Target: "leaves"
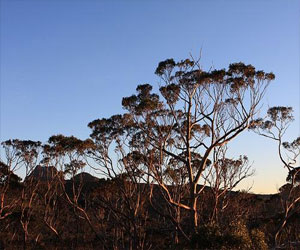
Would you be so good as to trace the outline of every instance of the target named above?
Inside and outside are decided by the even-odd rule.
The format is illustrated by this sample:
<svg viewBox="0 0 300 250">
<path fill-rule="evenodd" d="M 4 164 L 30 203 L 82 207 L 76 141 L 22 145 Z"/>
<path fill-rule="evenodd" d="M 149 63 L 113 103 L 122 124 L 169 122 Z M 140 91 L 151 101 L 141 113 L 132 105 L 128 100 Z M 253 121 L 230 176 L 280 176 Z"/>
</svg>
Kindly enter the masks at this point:
<svg viewBox="0 0 300 250">
<path fill-rule="evenodd" d="M 55 135 L 50 137 L 48 141 L 49 145 L 45 145 L 44 148 L 44 152 L 46 153 L 51 151 L 60 154 L 64 154 L 68 152 L 76 151 L 79 153 L 83 153 L 88 150 L 94 148 L 94 144 L 93 144 L 92 140 L 88 139 L 83 141 L 73 136 L 64 136 L 60 134 L 61 135 Z"/>
<path fill-rule="evenodd" d="M 166 59 L 166 60 L 159 63 L 157 68 L 155 72 L 155 74 L 160 75 L 160 76 L 164 74 L 165 71 L 168 71 L 172 70 L 175 66 L 176 65 L 174 60 L 172 58 L 170 59 Z"/>
<path fill-rule="evenodd" d="M 288 175 L 286 179 L 287 182 L 294 183 L 300 183 L 300 167 L 296 167 L 289 171 Z"/>
<path fill-rule="evenodd" d="M 160 102 L 159 97 L 157 94 L 151 94 L 152 86 L 148 84 L 143 84 L 145 85 L 139 85 L 136 89 L 138 93 L 138 95 L 133 95 L 129 97 L 124 97 L 122 100 L 122 106 L 129 111 L 139 115 L 145 112 L 150 112 L 154 110 L 158 110 L 162 107 L 162 103 Z"/>
<path fill-rule="evenodd" d="M 176 103 L 178 101 L 180 92 L 180 87 L 178 85 L 174 84 L 169 84 L 171 85 L 164 86 L 160 88 L 160 91 L 164 98 L 166 99 L 167 103 L 172 104 Z"/>
<path fill-rule="evenodd" d="M 267 113 L 270 118 L 273 122 L 280 121 L 286 121 L 288 122 L 293 120 L 293 116 L 292 114 L 293 110 L 292 107 L 277 106 L 269 109 Z"/>
</svg>

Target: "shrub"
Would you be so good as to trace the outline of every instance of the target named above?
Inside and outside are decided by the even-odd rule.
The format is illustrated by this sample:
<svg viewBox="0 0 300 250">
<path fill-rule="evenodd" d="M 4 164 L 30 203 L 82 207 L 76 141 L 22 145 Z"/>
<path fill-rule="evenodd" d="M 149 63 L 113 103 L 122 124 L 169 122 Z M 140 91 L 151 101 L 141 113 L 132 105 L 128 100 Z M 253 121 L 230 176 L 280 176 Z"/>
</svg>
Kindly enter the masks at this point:
<svg viewBox="0 0 300 250">
<path fill-rule="evenodd" d="M 251 235 L 252 244 L 255 250 L 256 249 L 263 250 L 268 249 L 268 246 L 266 242 L 265 235 L 261 230 L 257 229 L 253 229 L 252 231 L 251 229 Z"/>
</svg>

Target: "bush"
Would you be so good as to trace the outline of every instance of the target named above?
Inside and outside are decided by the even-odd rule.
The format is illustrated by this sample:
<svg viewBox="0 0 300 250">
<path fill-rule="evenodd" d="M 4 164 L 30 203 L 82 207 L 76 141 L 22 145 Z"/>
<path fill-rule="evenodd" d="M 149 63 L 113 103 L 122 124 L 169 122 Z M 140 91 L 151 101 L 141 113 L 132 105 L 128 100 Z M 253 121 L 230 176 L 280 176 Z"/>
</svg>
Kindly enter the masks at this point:
<svg viewBox="0 0 300 250">
<path fill-rule="evenodd" d="M 194 249 L 227 249 L 244 250 L 248 249 L 250 250 L 255 249 L 260 250 L 269 249 L 265 241 L 265 236 L 263 232 L 257 229 L 252 230 L 250 234 L 246 226 L 243 222 L 239 222 L 230 225 L 226 230 L 221 230 L 219 226 L 215 225 L 207 225 L 201 226 L 196 234 L 192 237 L 191 242 L 191 247 Z"/>
<path fill-rule="evenodd" d="M 265 235 L 263 232 L 258 229 L 253 229 L 251 232 L 251 238 L 254 249 L 264 250 L 269 248 L 266 242 Z"/>
</svg>

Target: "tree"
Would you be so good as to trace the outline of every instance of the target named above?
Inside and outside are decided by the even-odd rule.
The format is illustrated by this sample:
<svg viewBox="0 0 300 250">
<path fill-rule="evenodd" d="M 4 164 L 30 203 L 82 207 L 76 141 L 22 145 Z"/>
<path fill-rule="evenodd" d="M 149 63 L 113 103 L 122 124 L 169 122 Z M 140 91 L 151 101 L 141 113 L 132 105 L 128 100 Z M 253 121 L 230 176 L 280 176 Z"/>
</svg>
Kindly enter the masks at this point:
<svg viewBox="0 0 300 250">
<path fill-rule="evenodd" d="M 0 162 L 0 186 L 1 186 L 12 184 L 16 184 L 21 182 L 19 181 L 23 180 L 18 176 L 11 170 L 10 171 L 10 167 L 1 161 Z"/>
<path fill-rule="evenodd" d="M 254 174 L 254 171 L 252 171 L 247 156 L 241 156 L 237 159 L 231 159 L 226 157 L 227 153 L 227 146 L 222 146 L 214 150 L 213 158 L 214 158 L 212 165 L 207 171 L 207 177 L 205 177 L 206 181 L 211 188 L 213 195 L 213 202 L 214 202 L 210 220 L 211 223 L 218 223 L 219 215 L 219 211 L 224 212 L 230 202 L 232 191 L 242 180 Z"/>
<path fill-rule="evenodd" d="M 197 201 L 201 192 L 198 185 L 203 178 L 203 173 L 210 163 L 215 149 L 224 146 L 248 128 L 251 121 L 255 118 L 266 89 L 270 81 L 274 79 L 274 74 L 256 70 L 253 66 L 242 63 L 234 63 L 229 65 L 228 69 L 203 71 L 198 61 L 192 58 L 177 62 L 171 59 L 160 62 L 155 72 L 161 78 L 160 94 L 153 93 L 151 84 L 137 85 L 137 94 L 123 98 L 122 104 L 127 112 L 123 115 L 115 115 L 108 119 L 102 119 L 96 120 L 89 124 L 93 131 L 92 136 L 109 145 L 118 145 L 121 136 L 128 147 L 123 152 L 137 152 L 144 157 L 135 167 L 142 175 L 146 181 L 158 184 L 169 205 L 190 211 L 190 227 L 192 232 L 196 231 L 198 223 Z M 184 202 L 175 199 L 168 185 L 170 178 L 166 178 L 166 172 L 180 175 L 183 184 L 188 187 L 189 199 Z M 107 175 L 112 172 L 106 168 L 111 162 L 102 159 L 102 163 L 107 170 Z M 105 147 L 100 146 L 98 150 L 102 150 L 102 154 L 109 155 L 109 150 Z M 174 169 L 173 161 L 178 161 Z"/>
<path fill-rule="evenodd" d="M 8 194 L 11 193 L 13 188 L 20 186 L 20 182 L 21 178 L 20 177 L 13 173 L 13 169 L 12 169 L 7 165 L 1 161 L 0 162 L 0 220 L 4 219 L 13 213 L 17 205 L 19 199 L 16 197 L 12 199 L 8 199 Z"/>
<path fill-rule="evenodd" d="M 146 159 L 144 154 L 130 146 L 132 142 L 127 135 L 134 129 L 134 125 L 129 116 L 125 115 L 115 115 L 108 119 L 98 119 L 91 122 L 88 125 L 92 130 L 91 138 L 93 139 L 95 147 L 89 152 L 89 156 L 96 164 L 95 168 L 103 175 L 107 177 L 111 180 L 111 189 L 118 188 L 114 192 L 115 196 L 111 197 L 109 194 L 96 197 L 96 204 L 100 207 L 109 212 L 114 221 L 116 234 L 114 238 L 113 246 L 117 248 L 140 249 L 147 248 L 149 243 L 145 241 L 146 237 L 146 225 L 148 221 L 148 212 L 145 208 L 145 204 L 149 195 L 149 188 L 145 184 L 149 184 L 149 179 L 145 178 L 143 166 Z M 124 242 L 121 246 L 119 242 Z"/>
<path fill-rule="evenodd" d="M 82 181 L 78 182 L 75 181 L 74 177 L 76 173 L 86 166 L 87 162 L 85 157 L 86 153 L 94 148 L 94 143 L 89 139 L 81 140 L 73 136 L 54 135 L 49 138 L 48 143 L 43 146 L 43 151 L 44 157 L 43 162 L 50 165 L 55 166 L 56 169 L 61 170 L 65 174 L 71 176 L 71 191 L 66 190 L 67 185 L 65 185 L 63 178 L 58 177 L 57 179 L 60 183 L 60 187 L 63 194 L 67 203 L 73 208 L 74 214 L 80 218 L 84 218 L 93 232 L 94 232 L 96 237 L 101 239 L 91 220 L 89 215 L 86 210 L 84 205 L 80 204 L 79 200 L 81 196 L 82 188 Z M 53 231 L 58 235 L 56 231 L 52 228 Z M 48 226 L 50 225 L 48 222 Z"/>
<path fill-rule="evenodd" d="M 280 188 L 281 195 L 284 213 L 283 214 L 283 218 L 275 234 L 275 243 L 277 246 L 280 242 L 279 238 L 289 219 L 300 208 L 296 206 L 300 200 L 300 192 L 299 188 L 300 176 L 300 167 L 296 167 L 297 161 L 300 154 L 300 136 L 291 142 L 284 142 L 283 140 L 286 132 L 289 126 L 294 119 L 292 107 L 276 106 L 268 109 L 266 117 L 264 119 L 260 118 L 253 121 L 250 128 L 260 135 L 270 139 L 276 142 L 279 158 L 284 168 L 286 168 L 288 172 L 286 180 L 288 183 Z"/>
<path fill-rule="evenodd" d="M 1 143 L 4 148 L 7 165 L 10 169 L 16 170 L 20 168 L 25 168 L 25 180 L 31 174 L 37 164 L 38 163 L 41 149 L 41 142 L 37 141 L 25 140 L 21 140 L 15 139 L 13 140 L 8 140 Z M 21 192 L 21 196 L 17 198 L 18 208 L 20 210 L 20 214 L 19 221 L 22 227 L 23 233 L 23 237 L 24 249 L 26 249 L 26 246 L 29 239 L 29 225 L 31 221 L 33 215 L 34 209 L 34 203 L 37 198 L 37 190 L 39 186 L 39 180 L 30 179 L 23 187 Z"/>
</svg>

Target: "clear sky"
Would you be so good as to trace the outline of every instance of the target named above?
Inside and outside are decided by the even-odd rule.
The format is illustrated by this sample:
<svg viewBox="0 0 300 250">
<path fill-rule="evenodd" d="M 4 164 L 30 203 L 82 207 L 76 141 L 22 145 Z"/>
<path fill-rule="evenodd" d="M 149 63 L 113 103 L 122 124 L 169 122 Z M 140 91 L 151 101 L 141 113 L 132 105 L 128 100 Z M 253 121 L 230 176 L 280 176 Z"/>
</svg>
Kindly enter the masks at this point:
<svg viewBox="0 0 300 250">
<path fill-rule="evenodd" d="M 157 86 L 158 78 L 153 74 L 159 61 L 172 57 L 176 60 L 187 58 L 190 52 L 197 57 L 202 47 L 202 66 L 207 69 L 212 65 L 218 68 L 227 67 L 229 63 L 243 61 L 265 71 L 273 71 L 277 78 L 271 85 L 264 101 L 265 106 L 286 105 L 294 107 L 296 119 L 288 134 L 287 139 L 297 137 L 299 133 L 299 72 L 300 4 L 299 0 L 278 0 L 168 1 L 119 1 L 73 0 L 63 1 L 53 0 L 33 1 L 1 0 L 1 53 L 0 57 L 1 105 L 1 116 L 0 141 L 13 138 L 47 141 L 51 135 L 60 133 L 85 138 L 89 135 L 88 122 L 100 118 L 123 112 L 121 105 L 121 97 L 133 94 L 137 84 L 148 83 Z M 279 162 L 274 143 L 247 133 L 232 145 L 232 155 L 247 154 L 256 170 L 256 176 L 243 184 L 245 188 L 253 183 L 253 192 L 265 193 L 274 192 L 283 184 L 286 173 Z"/>
</svg>

